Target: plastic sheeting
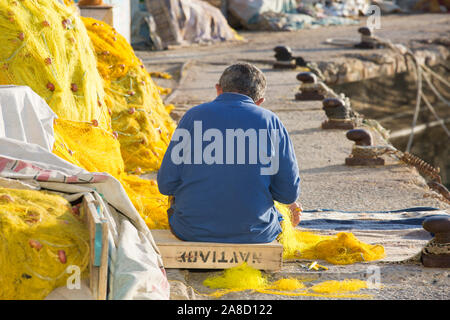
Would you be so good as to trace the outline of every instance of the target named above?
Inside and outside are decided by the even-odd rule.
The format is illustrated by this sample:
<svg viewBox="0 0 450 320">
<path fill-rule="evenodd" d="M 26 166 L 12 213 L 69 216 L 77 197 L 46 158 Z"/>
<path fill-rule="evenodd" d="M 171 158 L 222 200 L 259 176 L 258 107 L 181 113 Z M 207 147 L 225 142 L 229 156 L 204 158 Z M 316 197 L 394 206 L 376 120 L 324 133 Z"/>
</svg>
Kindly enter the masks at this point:
<svg viewBox="0 0 450 320">
<path fill-rule="evenodd" d="M 5 110 L 4 106 L 8 106 L 8 112 L 3 112 L 0 118 L 0 150 L 0 178 L 9 179 L 15 179 L 22 182 L 23 187 L 31 185 L 33 189 L 42 188 L 65 193 L 69 201 L 73 201 L 87 193 L 91 193 L 102 207 L 109 224 L 109 244 L 110 248 L 109 265 L 109 299 L 169 299 L 170 290 L 160 255 L 150 231 L 126 194 L 120 182 L 108 174 L 88 172 L 65 161 L 51 153 L 52 137 L 52 129 L 49 125 L 55 118 L 50 108 L 36 93 L 26 87 L 2 86 L 0 92 L 1 110 Z M 9 127 L 20 127 L 19 133 L 12 132 Z"/>
<path fill-rule="evenodd" d="M 417 207 L 392 211 L 370 212 L 347 212 L 331 210 L 314 210 L 302 212 L 302 227 L 309 229 L 320 230 L 400 230 L 422 228 L 422 222 L 429 217 L 445 214 L 445 211 L 429 207 Z"/>
<path fill-rule="evenodd" d="M 297 5 L 295 0 L 227 0 L 227 6 L 229 11 L 234 15 L 239 18 L 244 25 L 256 23 L 259 17 L 262 13 L 271 11 L 277 13 L 295 13 L 296 11 Z"/>
<path fill-rule="evenodd" d="M 298 6 L 295 0 L 227 0 L 227 9 L 230 14 L 230 19 L 234 18 L 244 27 L 251 30 L 280 31 L 289 31 L 320 26 L 351 24 L 355 24 L 359 22 L 345 17 L 357 15 L 359 10 L 363 10 L 367 6 L 368 0 L 349 0 L 338 4 L 333 2 L 328 6 L 324 7 L 319 1 L 301 1 Z"/>
<path fill-rule="evenodd" d="M 357 16 L 360 14 L 366 14 L 371 2 L 370 0 L 348 0 L 344 1 L 336 2 L 338 1 L 331 2 L 329 6 L 324 6 L 324 10 L 325 14 L 333 16 L 342 16 L 344 17 Z"/>
<path fill-rule="evenodd" d="M 165 48 L 170 45 L 183 45 L 193 43 L 207 43 L 231 40 L 236 40 L 236 35 L 219 9 L 205 2 L 198 0 L 146 0 L 146 5 L 156 24 L 157 32 Z"/>
<path fill-rule="evenodd" d="M 47 149 L 51 149 L 54 143 L 53 132 L 53 120 L 56 116 L 54 112 L 48 107 L 46 102 L 39 96 L 35 94 L 29 87 L 23 86 L 0 86 L 0 137 L 6 137 L 39 145 Z M 35 123 L 39 123 L 42 125 L 36 126 Z"/>
</svg>

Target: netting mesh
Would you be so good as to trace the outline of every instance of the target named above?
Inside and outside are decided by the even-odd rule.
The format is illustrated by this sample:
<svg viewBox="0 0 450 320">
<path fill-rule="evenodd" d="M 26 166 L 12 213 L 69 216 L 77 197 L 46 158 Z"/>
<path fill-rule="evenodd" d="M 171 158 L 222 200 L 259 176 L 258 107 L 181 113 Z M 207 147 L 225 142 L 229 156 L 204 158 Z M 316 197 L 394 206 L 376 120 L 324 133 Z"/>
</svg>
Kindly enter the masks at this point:
<svg viewBox="0 0 450 320">
<path fill-rule="evenodd" d="M 224 270 L 221 274 L 207 278 L 203 281 L 203 285 L 213 289 L 219 289 L 209 294 L 198 293 L 202 295 L 219 298 L 226 294 L 248 290 L 261 293 L 278 295 L 293 296 L 303 296 L 331 298 L 371 298 L 371 295 L 357 293 L 362 289 L 368 288 L 367 282 L 359 279 L 348 279 L 341 281 L 326 281 L 307 286 L 306 284 L 312 280 L 304 280 L 293 278 L 283 278 L 275 281 L 271 281 L 268 275 L 263 274 L 262 272 L 244 263 L 244 264 Z"/>
<path fill-rule="evenodd" d="M 56 119 L 54 126 L 56 140 L 53 152 L 60 157 L 89 171 L 94 172 L 108 172 L 120 181 L 131 201 L 150 229 L 163 229 L 168 228 L 167 210 L 168 208 L 168 197 L 159 193 L 157 185 L 155 181 L 142 179 L 135 175 L 127 174 L 124 170 L 124 165 L 120 151 L 120 144 L 113 134 L 87 123 L 83 123 L 66 120 Z"/>
<path fill-rule="evenodd" d="M 78 266 L 81 273 L 86 270 L 89 260 L 89 237 L 87 229 L 84 224 L 80 222 L 81 217 L 74 215 L 70 203 L 60 196 L 39 191 L 34 191 L 0 188 L 0 299 L 43 299 L 56 287 L 65 285 L 70 274 L 66 272 L 67 266 L 73 265 Z"/>
<path fill-rule="evenodd" d="M 168 229 L 169 227 L 167 214 L 167 210 L 169 207 L 168 197 L 159 193 L 157 183 L 152 180 L 145 180 L 133 175 L 123 175 L 121 181 L 121 182 L 134 205 L 150 229 Z"/>
<path fill-rule="evenodd" d="M 67 7 L 54 0 L 44 1 L 5 1 L 0 1 L 0 44 L 7 49 L 0 51 L 0 84 L 27 85 L 44 98 L 59 117 L 54 126 L 56 139 L 54 153 L 66 160 L 92 172 L 108 172 L 122 182 L 135 205 L 151 227 L 160 226 L 166 220 L 167 198 L 159 193 L 155 183 L 126 175 L 127 171 L 143 172 L 157 169 L 166 149 L 175 125 L 162 102 L 158 89 L 129 44 L 112 28 L 102 22 L 86 18 L 83 23 L 72 7 Z M 159 72 L 157 76 L 167 76 Z M 50 81 L 54 86 L 46 86 Z"/>
<path fill-rule="evenodd" d="M 70 162 L 91 172 L 105 172 L 109 173 L 118 179 L 124 171 L 124 164 L 121 155 L 119 142 L 111 132 L 95 126 L 90 123 L 60 119 L 56 119 L 54 122 L 55 142 L 53 152 L 60 157 Z"/>
<path fill-rule="evenodd" d="M 341 232 L 332 236 L 323 236 L 305 231 L 301 231 L 293 227 L 290 218 L 290 212 L 288 207 L 277 203 L 276 205 L 283 217 L 282 226 L 283 231 L 279 237 L 280 242 L 284 247 L 283 258 L 288 259 L 297 258 L 311 260 L 324 260 L 333 264 L 350 264 L 359 262 L 379 260 L 385 256 L 384 247 L 380 245 L 372 245 L 361 242 L 351 233 Z"/>
<path fill-rule="evenodd" d="M 315 285 L 311 287 L 311 290 L 317 293 L 329 294 L 333 294 L 345 292 L 350 292 L 357 291 L 368 288 L 368 285 L 366 281 L 359 280 L 355 279 L 347 279 L 341 281 L 333 280 L 325 281 Z"/>
<path fill-rule="evenodd" d="M 0 84 L 6 84 L 25 85 L 30 87 L 45 100 L 56 114 L 63 119 L 92 122 L 105 129 L 110 129 L 110 118 L 104 101 L 105 95 L 102 79 L 97 72 L 92 72 L 96 67 L 96 59 L 93 53 L 91 42 L 83 24 L 77 16 L 75 8 L 65 6 L 56 1 L 25 1 L 4 0 L 0 2 L 0 41 L 2 49 L 0 53 Z"/>
<path fill-rule="evenodd" d="M 125 163 L 125 170 L 129 172 L 139 172 L 153 171 L 158 169 L 168 145 L 172 134 L 175 129 L 175 123 L 170 117 L 162 101 L 160 94 L 163 90 L 156 86 L 139 58 L 137 58 L 128 42 L 109 25 L 91 18 L 82 18 L 93 43 L 98 62 L 97 68 L 105 81 L 105 89 L 107 93 L 106 101 L 112 117 L 112 127 L 120 142 L 122 155 Z"/>
</svg>

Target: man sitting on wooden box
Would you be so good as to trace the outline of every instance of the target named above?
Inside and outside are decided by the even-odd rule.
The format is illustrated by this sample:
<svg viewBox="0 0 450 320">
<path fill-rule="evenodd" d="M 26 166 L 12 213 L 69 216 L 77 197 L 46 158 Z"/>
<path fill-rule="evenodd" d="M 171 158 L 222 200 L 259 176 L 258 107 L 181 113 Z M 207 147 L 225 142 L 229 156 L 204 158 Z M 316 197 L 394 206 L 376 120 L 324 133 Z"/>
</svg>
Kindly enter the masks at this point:
<svg viewBox="0 0 450 320">
<path fill-rule="evenodd" d="M 171 230 L 180 239 L 190 241 L 234 243 L 266 243 L 274 241 L 281 231 L 281 215 L 274 206 L 274 201 L 290 205 L 292 215 L 291 220 L 295 227 L 299 223 L 301 208 L 296 202 L 300 192 L 300 182 L 298 166 L 293 146 L 287 131 L 278 117 L 272 112 L 261 107 L 266 86 L 266 77 L 255 65 L 240 63 L 229 67 L 224 71 L 216 88 L 218 97 L 211 102 L 199 105 L 188 110 L 179 123 L 164 157 L 157 179 L 160 193 L 171 196 L 172 202 L 171 207 L 168 211 Z"/>
</svg>

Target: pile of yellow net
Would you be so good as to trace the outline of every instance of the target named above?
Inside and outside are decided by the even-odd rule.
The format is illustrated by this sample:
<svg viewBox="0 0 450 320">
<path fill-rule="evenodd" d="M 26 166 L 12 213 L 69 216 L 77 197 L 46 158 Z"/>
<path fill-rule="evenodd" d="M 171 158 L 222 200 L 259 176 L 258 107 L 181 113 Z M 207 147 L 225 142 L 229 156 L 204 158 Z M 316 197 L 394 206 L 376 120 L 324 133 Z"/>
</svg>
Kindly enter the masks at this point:
<svg viewBox="0 0 450 320">
<path fill-rule="evenodd" d="M 121 181 L 133 203 L 151 228 L 167 227 L 167 198 L 159 193 L 155 182 L 128 175 L 129 171 L 143 172 L 157 169 L 166 149 L 175 125 L 163 104 L 157 87 L 125 39 L 104 23 L 90 19 L 81 20 L 74 7 L 61 5 L 57 0 L 41 1 L 8 1 L 0 1 L 0 43 L 4 49 L 0 53 L 0 84 L 27 85 L 44 98 L 59 118 L 54 125 L 56 141 L 53 152 L 62 158 L 92 172 L 107 172 Z"/>
<path fill-rule="evenodd" d="M 62 158 L 91 172 L 106 172 L 119 179 L 139 212 L 151 228 L 162 228 L 168 225 L 166 212 L 168 205 L 167 198 L 159 193 L 155 182 L 127 174 L 127 169 L 147 171 L 157 169 L 175 126 L 162 103 L 157 87 L 144 68 L 137 64 L 137 59 L 129 46 L 119 53 L 111 50 L 112 54 L 127 56 L 127 60 L 117 64 L 125 64 L 124 73 L 103 73 L 101 59 L 97 65 L 96 50 L 90 39 L 97 33 L 102 36 L 93 39 L 96 44 L 105 45 L 99 40 L 110 36 L 115 31 L 102 25 L 97 31 L 87 31 L 75 8 L 61 4 L 57 0 L 39 1 L 19 1 L 1 0 L 0 8 L 0 84 L 28 85 L 44 99 L 59 117 L 54 124 L 56 142 L 53 152 Z M 56 287 L 63 284 L 62 269 L 54 265 L 49 249 L 40 251 L 39 260 L 30 259 L 29 264 L 36 273 L 46 275 L 47 282 L 34 275 L 31 281 L 23 281 L 29 275 L 25 269 L 26 265 L 15 260 L 8 266 L 16 269 L 15 273 L 2 269 L 3 281 L 14 283 L 15 288 L 2 286 L 2 298 L 42 298 Z M 82 235 L 74 224 L 61 225 L 60 232 L 55 232 L 56 227 L 39 229 L 39 238 L 53 237 L 51 243 L 76 246 L 78 240 L 68 237 L 65 233 Z M 26 235 L 18 219 L 11 219 L 3 236 L 11 241 Z M 0 261 L 9 261 L 10 251 L 0 251 Z M 48 214 L 52 214 L 53 202 L 49 201 Z M 126 43 L 123 38 L 116 34 L 119 43 Z M 14 247 L 7 250 L 20 252 L 20 248 Z M 51 270 L 40 270 L 46 264 Z M 125 156 L 120 152 L 126 144 Z M 136 93 L 124 92 L 131 89 Z M 42 208 L 41 215 L 46 215 Z"/>
<path fill-rule="evenodd" d="M 341 281 L 326 281 L 315 284 L 308 287 L 304 284 L 312 280 L 301 280 L 294 278 L 285 278 L 271 282 L 268 276 L 263 274 L 262 272 L 244 263 L 244 264 L 231 268 L 227 269 L 219 275 L 210 277 L 204 280 L 203 285 L 213 289 L 219 289 L 209 294 L 199 294 L 218 298 L 229 293 L 250 290 L 261 293 L 290 296 L 304 296 L 330 298 L 371 298 L 372 295 L 356 293 L 362 289 L 366 289 L 369 287 L 366 281 L 355 279 L 348 279 Z"/>
<path fill-rule="evenodd" d="M 2 50 L 0 50 L 0 84 L 6 84 L 27 85 L 43 98 L 60 118 L 80 121 L 93 122 L 105 130 L 110 129 L 110 118 L 104 101 L 105 95 L 102 79 L 98 73 L 91 71 L 96 69 L 97 62 L 92 52 L 92 46 L 83 24 L 77 16 L 74 8 L 68 8 L 56 1 L 25 1 L 3 0 L 0 3 L 0 41 Z"/>
<path fill-rule="evenodd" d="M 56 287 L 65 285 L 69 275 L 65 270 L 70 265 L 79 266 L 81 274 L 86 271 L 89 260 L 89 236 L 86 226 L 80 222 L 81 217 L 74 215 L 71 205 L 65 199 L 60 196 L 44 192 L 1 188 L 0 190 L 0 299 L 43 299 Z"/>
<path fill-rule="evenodd" d="M 124 165 L 120 151 L 120 144 L 111 132 L 98 127 L 93 126 L 87 122 L 74 121 L 61 119 L 56 119 L 54 123 L 55 137 L 55 142 L 53 152 L 60 157 L 70 162 L 91 172 L 106 172 L 119 179 L 124 171 Z"/>
<path fill-rule="evenodd" d="M 276 207 L 283 216 L 282 227 L 283 231 L 279 237 L 279 241 L 283 246 L 284 251 L 282 256 L 286 259 L 290 259 L 325 260 L 333 264 L 350 264 L 358 262 L 371 261 L 379 260 L 385 256 L 384 247 L 380 245 L 372 245 L 361 242 L 351 233 L 342 232 L 332 236 L 324 236 L 305 231 L 301 231 L 293 227 L 291 221 L 289 208 L 283 205 L 276 203 Z"/>
<path fill-rule="evenodd" d="M 54 129 L 55 127 L 56 140 L 53 152 L 60 157 L 91 172 L 108 172 L 120 181 L 131 201 L 150 229 L 161 229 L 168 228 L 168 220 L 167 216 L 168 202 L 168 197 L 159 193 L 157 185 L 155 181 L 142 179 L 135 175 L 131 175 L 124 172 L 124 165 L 120 151 L 120 145 L 118 141 L 112 137 L 112 134 L 97 127 L 93 127 L 88 123 L 82 123 L 73 121 L 56 119 Z M 105 141 L 108 143 L 100 143 L 94 147 L 92 142 Z"/>
<path fill-rule="evenodd" d="M 155 85 L 140 59 L 136 57 L 132 48 L 123 36 L 119 34 L 109 25 L 91 18 L 82 18 L 94 46 L 94 50 L 98 60 L 97 69 L 105 81 L 105 88 L 107 95 L 107 105 L 109 106 L 112 118 L 112 127 L 120 142 L 122 155 L 125 163 L 125 170 L 129 172 L 133 171 L 138 173 L 157 170 L 159 167 L 172 134 L 175 129 L 175 124 L 169 115 L 162 101 L 160 94 L 161 89 Z"/>
</svg>

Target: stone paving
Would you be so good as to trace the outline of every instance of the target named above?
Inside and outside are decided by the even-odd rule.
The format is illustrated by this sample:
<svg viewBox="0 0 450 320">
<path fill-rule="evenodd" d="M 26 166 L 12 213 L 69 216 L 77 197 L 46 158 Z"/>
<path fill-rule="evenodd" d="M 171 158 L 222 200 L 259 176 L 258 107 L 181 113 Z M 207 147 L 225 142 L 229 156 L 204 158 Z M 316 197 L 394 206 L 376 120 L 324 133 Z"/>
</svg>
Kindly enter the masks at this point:
<svg viewBox="0 0 450 320">
<path fill-rule="evenodd" d="M 359 50 L 348 50 L 324 45 L 323 41 L 331 37 L 357 37 L 357 26 L 343 26 L 300 31 L 289 33 L 244 33 L 248 43 L 223 44 L 185 48 L 163 52 L 137 52 L 151 71 L 171 71 L 175 76 L 174 80 L 156 80 L 159 85 L 178 88 L 170 100 L 177 107 L 173 115 L 176 120 L 192 106 L 214 99 L 215 93 L 214 86 L 226 66 L 236 61 L 251 61 L 263 70 L 268 80 L 268 89 L 263 107 L 270 109 L 278 115 L 288 130 L 295 147 L 302 181 L 302 193 L 299 199 L 305 210 L 328 209 L 347 211 L 370 211 L 393 210 L 423 206 L 433 207 L 449 211 L 450 205 L 429 196 L 434 193 L 429 190 L 424 179 L 414 170 L 385 155 L 386 165 L 379 167 L 348 167 L 343 163 L 351 152 L 353 142 L 345 138 L 346 130 L 323 130 L 320 125 L 326 118 L 321 101 L 297 101 L 293 98 L 299 87 L 295 70 L 274 70 L 269 62 L 273 59 L 273 46 L 281 44 L 288 45 L 308 59 L 337 61 L 348 53 L 363 52 Z M 313 272 L 318 280 L 328 279 L 363 278 L 367 276 L 367 266 L 374 265 L 380 267 L 383 287 L 377 290 L 365 290 L 376 299 L 450 299 L 450 275 L 447 269 L 431 269 L 416 265 L 400 265 L 376 262 L 369 264 L 358 264 L 347 266 L 330 266 L 329 271 Z M 383 29 L 376 34 L 405 43 L 412 39 L 440 37 L 449 30 L 450 17 L 443 15 L 423 15 L 419 16 L 389 16 L 382 19 Z M 167 272 L 172 285 L 172 299 L 209 299 L 197 293 L 212 291 L 201 284 L 203 280 L 215 272 L 171 269 Z M 429 238 L 429 234 L 418 230 L 408 235 L 402 234 L 381 235 L 361 232 L 358 236 L 361 240 L 376 243 L 384 242 L 389 248 L 388 258 L 402 257 L 402 247 L 411 255 L 419 251 Z M 312 297 L 291 297 L 267 295 L 247 291 L 226 295 L 220 299 L 320 299 Z M 285 263 L 281 271 L 271 275 L 276 278 L 289 276 L 308 277 L 311 273 L 295 263 Z M 383 145 L 387 143 L 379 132 L 372 128 L 364 127 L 372 131 L 376 145 Z M 182 82 L 178 84 L 177 70 L 184 64 Z"/>
</svg>

